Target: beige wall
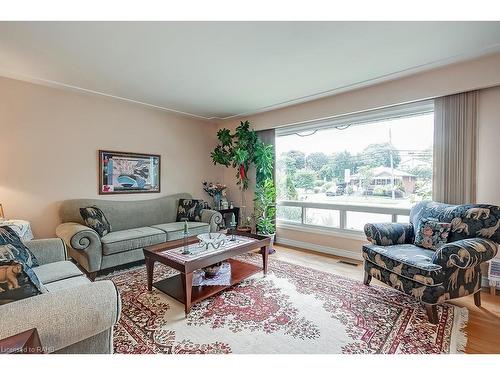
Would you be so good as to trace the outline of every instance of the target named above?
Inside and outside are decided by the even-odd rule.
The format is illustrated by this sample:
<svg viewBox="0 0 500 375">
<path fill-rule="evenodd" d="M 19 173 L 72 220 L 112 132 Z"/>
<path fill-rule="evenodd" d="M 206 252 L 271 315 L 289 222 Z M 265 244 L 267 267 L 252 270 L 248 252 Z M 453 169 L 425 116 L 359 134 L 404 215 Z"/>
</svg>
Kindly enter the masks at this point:
<svg viewBox="0 0 500 375">
<path fill-rule="evenodd" d="M 71 198 L 98 197 L 97 149 L 102 149 L 161 154 L 162 169 L 161 193 L 151 194 L 136 194 L 101 197 L 105 199 L 127 200 L 148 199 L 171 193 L 188 192 L 196 196 L 207 198 L 201 188 L 201 180 L 213 178 L 214 173 L 218 173 L 211 164 L 209 154 L 215 142 L 215 125 L 143 106 L 103 97 L 46 87 L 0 77 L 0 199 L 7 217 L 31 220 L 35 237 L 53 236 L 58 222 L 57 212 L 60 201 Z"/>
<path fill-rule="evenodd" d="M 258 130 L 289 125 L 294 123 L 352 113 L 452 94 L 460 92 L 496 86 L 482 91 L 480 96 L 479 123 L 478 194 L 478 201 L 500 204 L 500 170 L 496 165 L 498 154 L 496 147 L 500 140 L 500 53 L 476 59 L 386 82 L 297 105 L 240 118 L 221 121 L 217 126 L 234 129 L 241 120 L 249 120 L 254 128 Z M 278 229 L 277 234 L 278 240 L 284 241 L 288 240 L 296 244 L 301 242 L 314 244 L 310 248 L 320 247 L 324 249 L 329 248 L 334 252 L 337 248 L 359 253 L 363 241 L 343 238 L 333 236 Z M 220 179 L 229 186 L 229 196 L 239 197 L 238 189 L 235 183 L 233 170 L 220 168 Z M 250 206 L 253 192 L 249 190 L 246 195 Z"/>
<path fill-rule="evenodd" d="M 477 185 L 477 201 L 483 203 L 488 203 L 500 205 L 500 165 L 499 167 L 500 156 L 500 86 L 497 87 L 481 90 L 479 97 L 478 140 Z"/>
</svg>

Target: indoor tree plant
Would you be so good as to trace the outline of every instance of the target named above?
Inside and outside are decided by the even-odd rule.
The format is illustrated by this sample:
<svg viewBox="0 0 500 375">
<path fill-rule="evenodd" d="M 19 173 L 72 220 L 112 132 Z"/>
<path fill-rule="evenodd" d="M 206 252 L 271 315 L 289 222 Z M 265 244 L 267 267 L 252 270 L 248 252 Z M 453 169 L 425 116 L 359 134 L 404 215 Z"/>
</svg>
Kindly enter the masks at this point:
<svg viewBox="0 0 500 375">
<path fill-rule="evenodd" d="M 228 167 L 232 167 L 237 170 L 236 179 L 241 191 L 241 219 L 246 218 L 244 198 L 244 192 L 248 189 L 249 183 L 248 170 L 254 159 L 254 152 L 257 141 L 257 136 L 254 130 L 250 129 L 250 125 L 249 121 L 241 121 L 239 125 L 232 134 L 230 130 L 225 128 L 221 129 L 217 132 L 217 136 L 219 143 L 211 153 L 212 160 L 215 165 L 219 164 Z M 252 227 L 239 227 L 238 230 L 250 231 Z M 243 219 L 239 222 L 243 224 Z"/>
<path fill-rule="evenodd" d="M 254 201 L 254 210 L 256 229 L 257 233 L 271 237 L 271 250 L 273 244 L 275 232 L 276 192 L 273 180 L 274 166 L 274 146 L 265 143 L 258 139 L 255 131 L 251 129 L 249 121 L 241 121 L 239 125 L 232 134 L 230 130 L 225 128 L 218 131 L 217 136 L 219 143 L 211 153 L 212 162 L 216 165 L 218 164 L 237 169 L 236 178 L 242 192 L 248 189 L 249 185 L 248 170 L 252 163 L 256 169 L 256 185 Z"/>
</svg>

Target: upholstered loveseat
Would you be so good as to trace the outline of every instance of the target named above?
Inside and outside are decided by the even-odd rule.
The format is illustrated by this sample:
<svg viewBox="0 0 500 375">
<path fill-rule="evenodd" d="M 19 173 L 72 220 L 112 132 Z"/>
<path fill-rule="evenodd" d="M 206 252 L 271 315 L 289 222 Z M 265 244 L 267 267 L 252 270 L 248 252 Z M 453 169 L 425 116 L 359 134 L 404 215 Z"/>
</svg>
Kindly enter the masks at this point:
<svg viewBox="0 0 500 375">
<path fill-rule="evenodd" d="M 500 238 L 500 207 L 482 204 L 464 205 L 451 205 L 434 202 L 421 202 L 412 208 L 410 215 L 410 223 L 366 224 L 364 230 L 367 238 L 372 244 L 363 246 L 365 277 L 365 284 L 369 285 L 372 276 L 392 287 L 412 296 L 425 304 L 429 319 L 433 324 L 438 321 L 436 305 L 447 300 L 473 294 L 476 306 L 480 306 L 481 272 L 481 263 L 488 261 L 496 255 Z M 422 218 L 431 218 L 437 221 L 452 224 L 447 242 L 434 251 L 414 245 L 415 231 Z"/>
<path fill-rule="evenodd" d="M 88 274 L 91 279 L 95 278 L 97 271 L 137 261 L 144 259 L 143 252 L 143 247 L 182 238 L 184 222 L 176 222 L 179 199 L 192 199 L 191 194 L 182 193 L 154 199 L 135 201 L 127 201 L 84 199 L 68 200 L 63 202 L 60 208 L 60 218 L 62 223 L 56 229 L 57 236 L 64 240 L 68 248 L 69 254 Z M 101 238 L 96 231 L 85 225 L 80 213 L 80 207 L 96 206 L 101 209 L 111 225 L 112 231 Z M 221 213 L 213 210 L 206 209 L 201 211 L 201 221 L 189 222 L 189 231 L 191 235 L 217 231 L 222 219 Z"/>
<path fill-rule="evenodd" d="M 118 292 L 113 282 L 108 280 L 92 282 L 78 269 L 76 265 L 67 259 L 65 244 L 60 238 L 33 240 L 25 243 L 37 259 L 39 266 L 31 268 L 47 291 L 31 297 L 0 305 L 0 340 L 12 336 L 33 328 L 37 329 L 43 349 L 45 353 L 84 353 L 101 354 L 113 352 L 113 328 L 119 319 L 121 308 L 121 300 Z"/>
</svg>

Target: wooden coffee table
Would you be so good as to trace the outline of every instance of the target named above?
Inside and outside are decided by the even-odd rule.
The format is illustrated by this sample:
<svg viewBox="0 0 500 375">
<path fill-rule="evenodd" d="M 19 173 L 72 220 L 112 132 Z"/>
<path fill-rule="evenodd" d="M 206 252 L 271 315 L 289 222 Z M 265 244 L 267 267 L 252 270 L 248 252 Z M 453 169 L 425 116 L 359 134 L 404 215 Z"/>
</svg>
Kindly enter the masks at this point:
<svg viewBox="0 0 500 375">
<path fill-rule="evenodd" d="M 187 256 L 181 254 L 183 247 L 183 240 L 175 240 L 143 248 L 146 263 L 147 275 L 147 285 L 149 292 L 154 287 L 185 305 L 185 315 L 189 313 L 192 305 L 230 287 L 251 276 L 261 271 L 267 275 L 268 253 L 271 238 L 243 232 L 234 232 L 239 241 L 231 243 L 218 250 L 209 251 Z M 230 285 L 205 286 L 193 287 L 193 271 L 209 266 L 226 260 L 231 266 L 231 272 Z M 153 272 L 156 261 L 180 271 L 180 274 L 153 283 Z M 261 249 L 263 268 L 230 258 Z M 200 241 L 195 236 L 188 239 L 188 244 L 195 247 Z"/>
</svg>

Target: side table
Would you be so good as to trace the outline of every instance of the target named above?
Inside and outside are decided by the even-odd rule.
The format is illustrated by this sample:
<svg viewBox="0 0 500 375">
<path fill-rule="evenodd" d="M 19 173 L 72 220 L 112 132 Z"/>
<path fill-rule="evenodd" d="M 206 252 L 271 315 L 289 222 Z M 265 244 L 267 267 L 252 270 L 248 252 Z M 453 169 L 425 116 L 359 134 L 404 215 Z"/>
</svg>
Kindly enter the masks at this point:
<svg viewBox="0 0 500 375">
<path fill-rule="evenodd" d="M 14 230 L 19 237 L 23 241 L 31 241 L 34 237 L 31 228 L 30 222 L 25 220 L 12 219 L 10 220 L 6 220 L 0 221 L 0 226 L 7 226 Z"/>
<path fill-rule="evenodd" d="M 226 215 L 230 214 L 234 214 L 235 216 L 236 222 L 236 226 L 240 225 L 239 224 L 239 216 L 240 208 L 238 207 L 232 207 L 234 208 L 222 209 L 216 210 L 222 214 L 223 222 L 224 227 L 220 229 L 224 229 L 228 228 L 226 219 Z"/>
<path fill-rule="evenodd" d="M 43 350 L 37 330 L 34 328 L 0 340 L 0 354 L 42 354 Z"/>
</svg>

